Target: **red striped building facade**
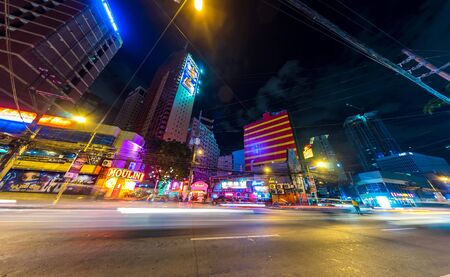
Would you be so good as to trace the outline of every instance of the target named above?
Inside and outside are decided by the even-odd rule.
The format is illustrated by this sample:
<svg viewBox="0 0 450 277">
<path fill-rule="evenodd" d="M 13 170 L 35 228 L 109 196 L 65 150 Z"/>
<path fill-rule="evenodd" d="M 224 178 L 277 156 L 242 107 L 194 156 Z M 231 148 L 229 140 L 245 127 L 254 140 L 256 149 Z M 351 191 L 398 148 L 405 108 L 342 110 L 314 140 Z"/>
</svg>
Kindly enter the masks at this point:
<svg viewBox="0 0 450 277">
<path fill-rule="evenodd" d="M 255 167 L 273 163 L 286 162 L 287 158 L 287 149 L 296 149 L 296 145 L 292 127 L 287 111 L 283 111 L 276 113 L 267 113 L 263 114 L 263 118 L 253 123 L 244 126 L 244 148 L 245 166 L 246 170 L 251 170 L 252 166 Z"/>
</svg>

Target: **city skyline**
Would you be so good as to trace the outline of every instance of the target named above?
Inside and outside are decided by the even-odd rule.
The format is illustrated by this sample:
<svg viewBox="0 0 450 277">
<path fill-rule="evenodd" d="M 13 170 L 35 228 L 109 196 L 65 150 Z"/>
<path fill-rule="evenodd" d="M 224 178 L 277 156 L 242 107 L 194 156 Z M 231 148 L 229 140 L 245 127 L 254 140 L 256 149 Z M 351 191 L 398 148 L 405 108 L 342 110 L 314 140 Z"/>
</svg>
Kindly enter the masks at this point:
<svg viewBox="0 0 450 277">
<path fill-rule="evenodd" d="M 422 113 L 423 107 L 431 98 L 426 93 L 322 34 L 285 14 L 292 12 L 284 7 L 269 2 L 251 1 L 239 7 L 232 0 L 223 6 L 218 1 L 210 1 L 207 7 L 215 13 L 220 6 L 224 14 L 218 16 L 224 25 L 216 26 L 211 19 L 191 14 L 190 6 L 175 22 L 191 41 L 188 48 L 205 68 L 206 79 L 194 107 L 194 114 L 203 109 L 205 115 L 216 120 L 217 125 L 215 130 L 219 144 L 224 154 L 243 148 L 241 137 L 243 126 L 255 120 L 266 111 L 272 112 L 284 109 L 291 111 L 294 129 L 304 143 L 310 137 L 326 133 L 333 133 L 332 141 L 340 160 L 351 168 L 357 168 L 357 160 L 353 158 L 355 154 L 344 134 L 342 124 L 347 117 L 361 112 L 346 105 L 346 102 L 366 111 L 378 110 L 382 119 L 397 139 L 402 148 L 433 155 L 440 155 L 449 160 L 450 151 L 444 149 L 449 143 L 440 131 L 445 127 L 445 118 L 449 112 L 443 107 L 431 115 Z M 356 3 L 350 3 L 354 10 L 413 49 L 430 49 L 439 51 L 420 51 L 421 56 L 430 57 L 438 65 L 446 62 L 445 44 L 448 39 L 437 36 L 438 31 L 434 32 L 423 30 L 419 33 L 410 32 L 408 26 L 432 26 L 442 31 L 445 14 L 450 8 L 448 3 L 434 3 L 422 7 L 421 2 L 406 8 L 400 3 L 384 1 L 383 3 L 368 3 L 369 7 Z M 138 2 L 128 7 L 112 0 L 111 6 L 121 13 L 117 23 L 129 32 L 124 35 L 125 47 L 109 69 L 104 74 L 105 78 L 114 76 L 115 87 L 122 87 L 121 79 L 127 79 L 133 69 L 132 65 L 137 53 L 144 53 L 168 19 L 155 3 L 146 3 L 141 13 L 132 13 L 152 26 L 152 33 L 144 37 L 132 34 L 147 34 L 142 24 L 133 24 L 127 11 L 143 4 Z M 384 35 L 369 36 L 380 31 L 361 20 L 360 24 L 369 26 L 363 30 L 338 14 L 329 14 L 331 8 L 326 5 L 306 2 L 353 34 L 396 62 L 402 61 L 401 46 Z M 149 63 L 135 79 L 129 90 L 140 85 L 147 85 L 157 66 L 172 52 L 183 48 L 187 40 L 172 26 L 156 51 L 161 55 L 151 55 Z M 249 22 L 266 30 L 264 37 L 278 39 L 281 44 L 276 44 L 271 40 L 264 40 L 269 44 L 254 51 L 250 48 L 239 48 L 240 45 L 246 45 L 234 30 L 240 25 L 245 25 Z M 221 41 L 225 38 L 239 42 L 236 46 L 222 47 L 219 55 L 207 41 Z M 250 45 L 257 45 L 264 35 L 246 28 Z M 284 28 L 290 33 L 300 31 L 299 38 L 289 43 L 290 36 L 275 33 L 277 28 Z M 100 79 L 94 87 L 100 95 L 103 91 L 114 92 Z M 169 16 L 175 12 L 176 3 L 166 3 L 161 6 Z M 386 18 L 374 16 L 385 7 L 397 16 Z M 339 3 L 330 3 L 331 7 L 349 15 L 353 14 Z M 212 30 L 206 33 L 198 22 L 207 21 Z M 420 141 L 413 139 L 415 131 L 425 137 Z M 270 56 L 270 49 L 278 47 L 283 50 Z M 420 126 L 413 131 L 406 127 L 413 123 Z M 251 7 L 257 7 L 257 14 L 250 13 Z M 433 84 L 440 86 L 440 80 L 432 79 Z M 139 37 L 145 43 L 137 43 L 135 37 Z M 405 99 L 412 99 L 413 103 L 406 105 Z M 371 96 L 370 104 L 364 100 Z M 430 23 L 424 23 L 429 17 Z M 300 40 L 306 36 L 309 40 Z M 124 61 L 130 62 L 124 67 Z M 389 47 L 384 47 L 387 40 Z M 394 87 L 401 87 L 400 92 Z M 235 19 L 229 16 L 236 14 Z"/>
<path fill-rule="evenodd" d="M 0 6 L 0 181 L 0 276 L 356 276 L 392 277 L 427 276 L 450 277 L 450 163 L 450 1 L 277 0 L 2 0 Z"/>
</svg>

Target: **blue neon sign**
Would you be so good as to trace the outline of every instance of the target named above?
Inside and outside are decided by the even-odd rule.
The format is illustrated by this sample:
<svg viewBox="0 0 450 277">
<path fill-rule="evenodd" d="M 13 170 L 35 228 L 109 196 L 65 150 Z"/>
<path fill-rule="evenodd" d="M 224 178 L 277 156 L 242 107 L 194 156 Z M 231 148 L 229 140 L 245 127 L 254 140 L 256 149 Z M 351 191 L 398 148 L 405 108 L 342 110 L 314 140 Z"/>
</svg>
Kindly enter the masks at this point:
<svg viewBox="0 0 450 277">
<path fill-rule="evenodd" d="M 114 30 L 114 31 L 118 32 L 118 29 L 113 17 L 112 14 L 111 10 L 106 0 L 102 0 L 102 3 L 105 10 L 107 14 L 111 24 Z"/>
</svg>

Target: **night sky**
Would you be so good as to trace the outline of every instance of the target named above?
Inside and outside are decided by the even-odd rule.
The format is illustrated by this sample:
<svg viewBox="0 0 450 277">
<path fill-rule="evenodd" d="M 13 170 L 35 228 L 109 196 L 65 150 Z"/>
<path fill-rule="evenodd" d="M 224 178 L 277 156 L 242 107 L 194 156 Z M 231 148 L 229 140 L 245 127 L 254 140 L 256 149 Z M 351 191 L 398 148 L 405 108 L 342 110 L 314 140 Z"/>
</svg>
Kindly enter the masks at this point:
<svg viewBox="0 0 450 277">
<path fill-rule="evenodd" d="M 378 110 L 385 123 L 404 150 L 440 156 L 450 161 L 450 151 L 444 148 L 450 144 L 449 106 L 437 109 L 433 115 L 424 114 L 423 107 L 433 97 L 419 87 L 336 41 L 325 31 L 280 1 L 234 0 L 204 0 L 204 11 L 199 15 L 189 2 L 175 22 L 190 40 L 189 50 L 206 71 L 200 92 L 195 101 L 194 116 L 201 110 L 215 121 L 215 133 L 223 155 L 243 147 L 243 125 L 259 119 L 264 112 L 288 109 L 292 117 L 297 136 L 303 142 L 307 142 L 310 136 L 328 133 L 339 158 L 348 169 L 358 169 L 355 155 L 343 133 L 342 124 L 346 117 L 358 113 L 357 109 L 347 107 L 346 102 L 367 111 Z M 400 50 L 407 47 L 436 65 L 441 66 L 450 60 L 450 0 L 419 1 L 415 0 L 405 1 L 306 0 L 304 2 L 365 44 L 397 63 L 405 59 Z M 165 26 L 179 5 L 172 0 L 141 0 L 131 1 L 109 0 L 124 43 L 122 48 L 91 89 L 108 103 L 112 103 Z M 170 53 L 182 49 L 187 42 L 174 26 L 168 31 L 127 91 L 139 85 L 148 87 L 158 66 L 162 64 Z M 425 79 L 427 83 L 442 92 L 447 83 L 435 77 Z M 371 25 L 366 20 L 375 24 L 379 29 Z"/>
</svg>

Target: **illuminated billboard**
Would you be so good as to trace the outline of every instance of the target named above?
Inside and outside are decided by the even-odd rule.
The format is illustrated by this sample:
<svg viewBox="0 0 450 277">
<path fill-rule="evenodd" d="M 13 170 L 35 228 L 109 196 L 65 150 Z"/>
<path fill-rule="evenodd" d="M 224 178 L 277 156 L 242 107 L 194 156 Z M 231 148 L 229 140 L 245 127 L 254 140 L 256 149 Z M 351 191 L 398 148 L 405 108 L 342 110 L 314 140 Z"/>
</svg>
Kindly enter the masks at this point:
<svg viewBox="0 0 450 277">
<path fill-rule="evenodd" d="M 19 122 L 30 123 L 33 121 L 36 116 L 36 113 L 22 111 L 21 110 L 20 115 L 18 110 L 6 108 L 0 108 L 0 119 L 11 121 Z"/>
<path fill-rule="evenodd" d="M 304 159 L 312 158 L 314 156 L 313 154 L 312 145 L 310 144 L 306 144 L 308 145 L 305 145 L 303 152 Z"/>
<path fill-rule="evenodd" d="M 196 94 L 198 90 L 199 80 L 199 69 L 193 60 L 191 56 L 192 55 L 187 54 L 186 60 L 182 75 L 181 84 L 182 84 L 184 88 L 188 90 L 188 94 L 192 96 Z"/>
<path fill-rule="evenodd" d="M 221 184 L 222 189 L 243 189 L 247 188 L 247 182 L 244 178 L 243 180 L 235 181 L 222 181 Z"/>
<path fill-rule="evenodd" d="M 0 107 L 0 119 L 5 120 L 17 122 L 32 123 L 35 118 L 36 118 L 37 114 L 32 112 L 23 111 L 19 111 L 15 109 L 4 108 Z M 43 115 L 39 120 L 38 125 L 54 127 L 62 128 L 66 128 L 71 127 L 75 125 L 74 121 L 69 119 L 56 116 L 47 115 Z"/>
</svg>

